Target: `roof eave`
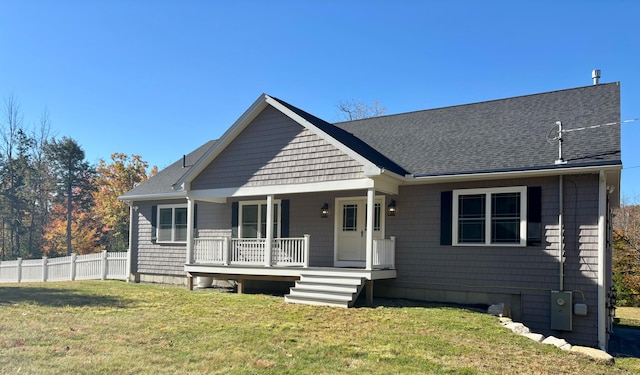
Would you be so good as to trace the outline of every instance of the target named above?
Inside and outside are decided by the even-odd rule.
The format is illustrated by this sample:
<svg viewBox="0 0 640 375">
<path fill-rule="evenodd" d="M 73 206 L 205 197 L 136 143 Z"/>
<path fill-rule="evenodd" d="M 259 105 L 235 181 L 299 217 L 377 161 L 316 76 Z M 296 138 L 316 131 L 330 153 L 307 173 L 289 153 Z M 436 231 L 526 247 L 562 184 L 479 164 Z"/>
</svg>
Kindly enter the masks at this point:
<svg viewBox="0 0 640 375">
<path fill-rule="evenodd" d="M 120 196 L 116 199 L 127 202 L 140 201 L 161 200 L 172 199 L 179 199 L 188 197 L 186 191 L 178 191 L 174 192 L 168 193 L 146 194 L 126 195 Z"/>
<path fill-rule="evenodd" d="M 618 161 L 616 162 L 596 163 L 587 165 L 571 166 L 539 167 L 527 169 L 492 171 L 472 172 L 432 175 L 409 175 L 405 176 L 405 183 L 413 184 L 456 182 L 472 181 L 482 179 L 486 180 L 495 179 L 518 178 L 545 176 L 553 176 L 571 174 L 595 173 L 601 171 L 620 171 L 622 168 L 622 163 Z"/>
</svg>

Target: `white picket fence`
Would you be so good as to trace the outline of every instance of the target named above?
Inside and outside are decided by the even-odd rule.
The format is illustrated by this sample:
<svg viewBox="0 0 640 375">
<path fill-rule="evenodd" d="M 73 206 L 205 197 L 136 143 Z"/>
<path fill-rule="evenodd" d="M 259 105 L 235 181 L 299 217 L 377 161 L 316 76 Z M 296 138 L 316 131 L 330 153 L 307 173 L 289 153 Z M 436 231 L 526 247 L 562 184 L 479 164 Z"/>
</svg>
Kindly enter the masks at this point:
<svg viewBox="0 0 640 375">
<path fill-rule="evenodd" d="M 45 257 L 41 259 L 25 260 L 18 258 L 17 260 L 0 262 L 0 283 L 7 282 L 38 282 L 57 281 L 109 279 L 119 279 L 126 280 L 128 276 L 128 252 L 108 252 L 104 250 L 99 253 L 80 255 L 73 254 L 69 256 L 54 258 Z"/>
</svg>

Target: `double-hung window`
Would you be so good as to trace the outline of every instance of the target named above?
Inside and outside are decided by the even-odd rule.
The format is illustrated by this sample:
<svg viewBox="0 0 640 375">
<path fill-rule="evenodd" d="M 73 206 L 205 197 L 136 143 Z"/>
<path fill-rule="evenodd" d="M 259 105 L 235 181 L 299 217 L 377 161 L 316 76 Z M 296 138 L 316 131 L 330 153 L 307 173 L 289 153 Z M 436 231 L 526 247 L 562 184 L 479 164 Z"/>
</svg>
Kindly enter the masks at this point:
<svg viewBox="0 0 640 375">
<path fill-rule="evenodd" d="M 186 242 L 187 238 L 187 206 L 184 204 L 179 204 L 177 205 L 161 205 L 157 206 L 157 215 L 158 219 L 157 232 L 157 242 Z"/>
<path fill-rule="evenodd" d="M 526 246 L 527 242 L 527 204 L 527 187 L 506 187 L 502 188 L 478 189 L 453 190 L 453 213 L 452 217 L 453 245 L 464 246 L 493 245 Z"/>
<path fill-rule="evenodd" d="M 252 202 L 240 202 L 239 219 L 240 224 L 239 229 L 239 234 L 240 238 L 266 238 L 267 234 L 267 206 L 266 202 L 259 201 L 259 202 L 254 201 Z M 280 238 L 280 201 L 274 201 L 273 212 L 273 238 Z"/>
</svg>

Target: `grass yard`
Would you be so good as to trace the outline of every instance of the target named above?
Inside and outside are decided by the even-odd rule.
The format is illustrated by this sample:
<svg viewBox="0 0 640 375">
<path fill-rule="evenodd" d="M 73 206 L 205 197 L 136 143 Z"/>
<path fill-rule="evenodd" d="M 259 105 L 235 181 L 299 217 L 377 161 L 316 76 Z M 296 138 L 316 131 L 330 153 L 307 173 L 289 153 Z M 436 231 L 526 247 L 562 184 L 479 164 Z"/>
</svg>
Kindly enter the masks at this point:
<svg viewBox="0 0 640 375">
<path fill-rule="evenodd" d="M 632 327 L 636 327 L 640 329 L 640 307 L 617 307 L 616 310 L 616 318 L 615 320 L 617 324 L 624 326 Z"/>
<path fill-rule="evenodd" d="M 439 306 L 366 307 L 346 309 L 285 304 L 282 297 L 263 295 L 241 295 L 211 291 L 188 291 L 182 288 L 107 281 L 17 284 L 0 284 L 0 372 L 4 374 L 275 374 L 322 374 L 345 373 L 384 374 L 628 374 L 640 368 L 635 358 L 610 366 L 515 335 L 499 325 L 495 317 L 462 309 Z"/>
</svg>

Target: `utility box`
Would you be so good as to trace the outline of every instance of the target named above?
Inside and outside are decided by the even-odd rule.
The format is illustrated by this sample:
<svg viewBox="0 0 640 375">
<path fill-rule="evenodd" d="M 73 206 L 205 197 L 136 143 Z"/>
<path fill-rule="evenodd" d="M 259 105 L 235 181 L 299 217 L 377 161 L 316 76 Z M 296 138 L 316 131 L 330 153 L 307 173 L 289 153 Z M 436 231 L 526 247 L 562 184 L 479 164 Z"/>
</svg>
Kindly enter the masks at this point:
<svg viewBox="0 0 640 375">
<path fill-rule="evenodd" d="M 568 291 L 551 291 L 551 330 L 572 331 L 572 292 Z"/>
</svg>

